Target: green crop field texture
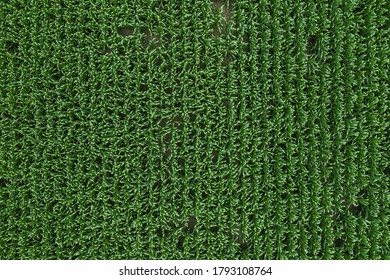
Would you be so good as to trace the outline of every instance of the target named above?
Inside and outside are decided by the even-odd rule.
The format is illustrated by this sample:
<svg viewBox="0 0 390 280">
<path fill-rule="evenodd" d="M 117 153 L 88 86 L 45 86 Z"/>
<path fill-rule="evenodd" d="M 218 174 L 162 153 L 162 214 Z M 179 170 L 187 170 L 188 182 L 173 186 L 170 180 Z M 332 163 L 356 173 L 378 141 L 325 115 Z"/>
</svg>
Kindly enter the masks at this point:
<svg viewBox="0 0 390 280">
<path fill-rule="evenodd" d="M 275 0 L 133 0 L 0 0 L 0 259 L 390 259 L 389 190 L 389 37 L 390 2 L 386 0 L 359 1 Z"/>
</svg>

